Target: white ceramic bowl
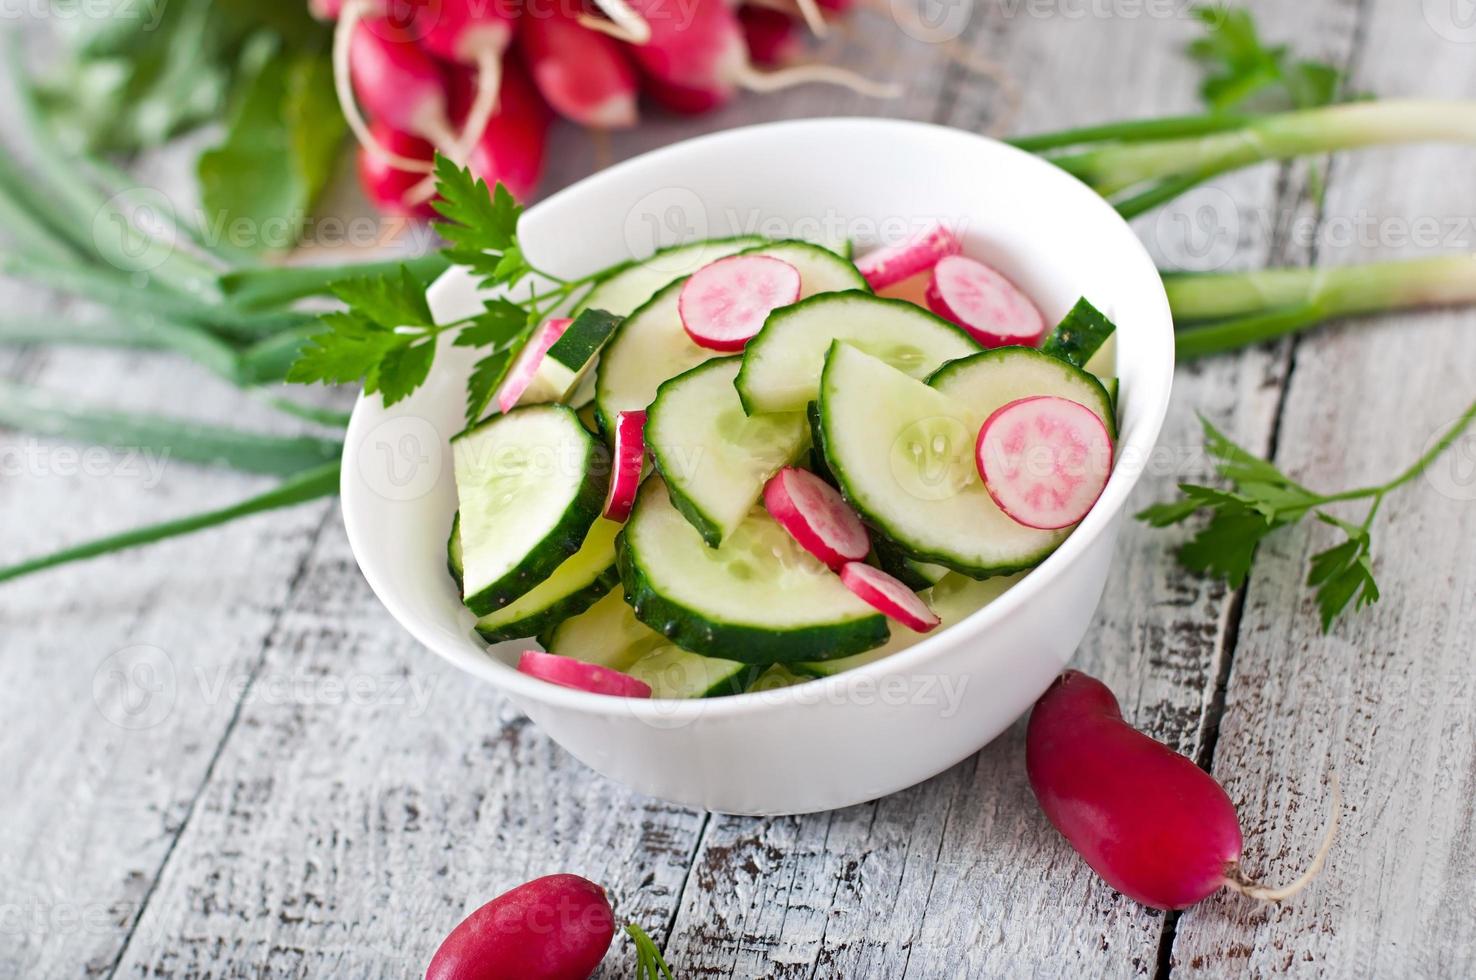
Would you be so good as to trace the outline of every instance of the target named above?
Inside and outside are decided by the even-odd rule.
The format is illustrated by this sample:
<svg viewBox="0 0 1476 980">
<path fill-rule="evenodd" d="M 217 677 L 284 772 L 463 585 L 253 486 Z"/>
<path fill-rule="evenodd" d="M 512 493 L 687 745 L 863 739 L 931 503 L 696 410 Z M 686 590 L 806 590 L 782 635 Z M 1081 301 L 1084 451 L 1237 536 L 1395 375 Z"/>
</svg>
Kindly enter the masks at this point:
<svg viewBox="0 0 1476 980">
<path fill-rule="evenodd" d="M 533 263 L 559 276 L 576 276 L 681 240 L 751 232 L 798 237 L 838 232 L 861 238 L 892 237 L 931 218 L 964 230 L 967 252 L 993 262 L 1020 284 L 1054 321 L 1084 294 L 1117 320 L 1122 422 L 1116 470 L 1096 506 L 1060 549 L 1007 593 L 972 617 L 888 659 L 834 678 L 771 692 L 700 701 L 618 699 L 564 689 L 521 674 L 511 667 L 525 642 L 485 648 L 445 568 L 445 541 L 456 504 L 447 439 L 463 427 L 463 385 L 471 361 L 464 351 L 443 349 L 428 382 L 415 396 L 387 410 L 377 396 L 358 400 L 343 457 L 342 505 L 350 543 L 368 582 L 395 618 L 423 644 L 467 672 L 497 686 L 551 737 L 592 769 L 650 795 L 681 804 L 740 814 L 797 814 L 854 804 L 916 784 L 971 755 L 1021 716 L 1070 658 L 1085 634 L 1106 582 L 1125 503 L 1165 419 L 1173 371 L 1172 317 L 1155 266 L 1128 227 L 1103 200 L 1066 173 L 1010 146 L 964 132 L 918 123 L 870 119 L 820 119 L 735 129 L 674 145 L 604 170 L 524 213 L 519 234 Z M 469 277 L 453 269 L 431 289 L 431 306 L 442 319 L 475 312 L 479 302 Z"/>
</svg>

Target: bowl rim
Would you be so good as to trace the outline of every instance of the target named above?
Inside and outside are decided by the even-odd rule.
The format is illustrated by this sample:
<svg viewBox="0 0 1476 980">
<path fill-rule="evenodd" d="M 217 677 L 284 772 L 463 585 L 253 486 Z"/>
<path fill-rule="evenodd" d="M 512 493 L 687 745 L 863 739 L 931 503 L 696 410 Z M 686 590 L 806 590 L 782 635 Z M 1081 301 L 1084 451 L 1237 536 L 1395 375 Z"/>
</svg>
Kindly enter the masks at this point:
<svg viewBox="0 0 1476 980">
<path fill-rule="evenodd" d="M 1112 526 L 1142 473 L 1142 465 L 1123 465 L 1129 459 L 1146 460 L 1157 442 L 1168 412 L 1175 363 L 1172 315 L 1161 277 L 1146 247 L 1114 208 L 1077 178 L 1037 156 L 990 137 L 932 123 L 876 117 L 837 117 L 831 116 L 776 121 L 732 128 L 668 144 L 595 172 L 528 208 L 529 216 L 571 194 L 582 193 L 587 182 L 609 178 L 688 152 L 691 147 L 740 141 L 799 127 L 807 129 L 877 128 L 926 133 L 993 145 L 995 151 L 1024 158 L 1028 166 L 1049 170 L 1056 181 L 1066 180 L 1086 191 L 1083 208 L 1099 212 L 1092 218 L 1115 226 L 1123 233 L 1126 256 L 1154 284 L 1151 299 L 1158 308 L 1154 323 L 1144 323 L 1149 353 L 1158 355 L 1148 367 L 1147 384 L 1140 380 L 1132 397 L 1147 400 L 1143 420 L 1132 438 L 1115 447 L 1115 464 L 1109 480 L 1092 509 L 1061 546 L 1001 596 L 963 620 L 889 656 L 851 670 L 786 687 L 709 699 L 640 699 L 607 696 L 559 686 L 522 673 L 492 655 L 471 659 L 458 649 L 442 648 L 443 636 L 416 626 L 419 617 L 409 611 L 378 573 L 373 561 L 366 562 L 355 515 L 358 505 L 357 431 L 368 425 L 368 397 L 361 391 L 355 403 L 345 441 L 340 491 L 343 515 L 350 548 L 370 587 L 395 620 L 419 642 L 454 665 L 501 688 L 508 695 L 594 716 L 629 716 L 657 727 L 682 727 L 701 718 L 729 719 L 833 697 L 848 685 L 873 681 L 888 675 L 913 673 L 942 652 L 948 636 L 956 640 L 961 630 L 976 634 L 1030 603 Z M 443 275 L 459 274 L 455 266 Z"/>
</svg>

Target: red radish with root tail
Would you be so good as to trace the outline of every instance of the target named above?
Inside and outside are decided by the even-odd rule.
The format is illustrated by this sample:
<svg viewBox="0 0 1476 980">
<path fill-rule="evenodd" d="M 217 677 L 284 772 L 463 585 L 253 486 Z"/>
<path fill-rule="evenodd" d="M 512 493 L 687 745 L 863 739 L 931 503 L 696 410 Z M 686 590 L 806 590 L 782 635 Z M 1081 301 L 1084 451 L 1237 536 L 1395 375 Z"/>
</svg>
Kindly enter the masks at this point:
<svg viewBox="0 0 1476 980">
<path fill-rule="evenodd" d="M 943 258 L 961 252 L 961 243 L 953 233 L 941 225 L 935 225 L 901 242 L 872 250 L 857 260 L 856 266 L 874 290 L 879 291 L 932 268 Z"/>
<path fill-rule="evenodd" d="M 1036 703 L 1027 727 L 1026 763 L 1030 784 L 1047 818 L 1106 883 L 1133 900 L 1153 908 L 1182 910 L 1226 887 L 1255 899 L 1277 903 L 1299 892 L 1320 872 L 1336 833 L 1340 797 L 1333 780 L 1333 816 L 1323 841 L 1308 869 L 1294 882 L 1283 888 L 1269 888 L 1248 877 L 1241 867 L 1243 840 L 1235 808 L 1225 791 L 1210 775 L 1187 758 L 1132 728 L 1123 718 L 1117 701 L 1105 684 L 1077 671 L 1065 671 Z"/>
<path fill-rule="evenodd" d="M 451 158 L 460 164 L 481 139 L 496 110 L 502 81 L 502 64 L 513 37 L 519 7 L 503 0 L 433 0 L 417 11 L 417 22 L 423 25 L 420 43 L 427 51 L 444 61 L 473 69 L 476 74 L 475 97 L 467 112 Z"/>
<path fill-rule="evenodd" d="M 614 429 L 611 479 L 603 514 L 606 519 L 622 524 L 629 518 L 639 488 L 645 457 L 644 428 L 648 414 L 642 410 L 617 413 Z"/>
<path fill-rule="evenodd" d="M 520 48 L 534 83 L 546 101 L 562 116 L 587 127 L 602 129 L 629 128 L 638 122 L 638 87 L 636 74 L 618 42 L 606 35 L 584 27 L 574 18 L 556 7 L 538 16 L 529 15 L 522 23 Z"/>
<path fill-rule="evenodd" d="M 763 495 L 764 505 L 770 514 L 804 549 L 835 571 L 840 572 L 847 563 L 863 560 L 870 551 L 870 539 L 865 526 L 837 490 L 809 471 L 795 467 L 785 467 L 767 482 Z"/>
<path fill-rule="evenodd" d="M 525 651 L 521 656 L 517 667 L 518 671 L 560 686 L 608 696 L 636 698 L 651 698 L 653 689 L 645 683 L 620 671 L 558 655 L 535 651 Z"/>
<path fill-rule="evenodd" d="M 573 874 L 557 874 L 535 879 L 508 891 L 473 911 L 447 936 L 435 953 L 425 974 L 426 980 L 587 980 L 595 972 L 613 940 L 616 927 L 613 911 L 602 887 Z"/>
<path fill-rule="evenodd" d="M 801 289 L 801 275 L 793 265 L 771 257 L 759 255 L 735 255 L 712 262 L 689 277 L 678 295 L 678 310 L 685 330 L 696 344 L 712 350 L 727 352 L 741 351 L 762 326 L 771 311 L 797 302 Z"/>
<path fill-rule="evenodd" d="M 434 218 L 434 212 L 427 202 L 417 202 L 412 199 L 412 191 L 423 181 L 422 175 L 393 167 L 361 145 L 358 149 L 358 172 L 362 190 L 379 211 L 386 214 L 420 218 Z M 399 131 L 379 122 L 373 122 L 370 128 L 379 144 L 395 155 L 431 162 L 435 149 L 425 140 Z"/>
<path fill-rule="evenodd" d="M 1047 330 L 1045 320 L 1036 305 L 1006 277 L 983 263 L 961 255 L 951 255 L 940 259 L 934 266 L 926 297 L 929 308 L 938 315 L 960 326 L 985 348 L 1010 345 L 1037 346 Z"/>
<path fill-rule="evenodd" d="M 854 594 L 886 616 L 919 633 L 928 632 L 940 625 L 940 619 L 905 583 L 885 572 L 862 562 L 854 561 L 845 565 L 840 572 L 842 583 Z"/>
<path fill-rule="evenodd" d="M 471 172 L 488 183 L 501 182 L 517 200 L 526 201 L 535 191 L 542 177 L 545 161 L 548 129 L 552 121 L 552 114 L 520 65 L 511 58 L 504 65 L 499 105 L 484 133 L 464 162 Z M 453 70 L 451 103 L 456 118 L 462 118 L 461 110 L 473 100 L 475 83 L 466 70 Z M 434 193 L 434 180 L 428 181 L 422 192 L 426 197 Z"/>
<path fill-rule="evenodd" d="M 637 0 L 630 6 L 645 24 L 648 37 L 643 39 L 614 22 L 586 16 L 580 22 L 632 44 L 632 53 L 643 73 L 658 83 L 652 95 L 680 111 L 701 111 L 727 102 L 741 88 L 756 91 L 773 91 L 809 82 L 836 84 L 873 97 L 888 98 L 901 94 L 897 86 L 873 82 L 843 69 L 826 65 L 806 65 L 765 73 L 754 68 L 744 43 L 743 32 L 737 16 L 726 0 L 691 0 L 679 5 L 660 0 Z"/>
<path fill-rule="evenodd" d="M 976 444 L 976 466 L 989 494 L 1000 508 L 1019 525 L 1054 531 L 1077 524 L 1097 501 L 1111 474 L 1113 455 L 1112 440 L 1099 416 L 1079 403 L 1056 396 L 1032 396 L 1013 401 L 993 412 L 981 427 Z"/>
<path fill-rule="evenodd" d="M 359 143 L 386 164 L 412 172 L 430 173 L 432 165 L 392 153 L 375 139 L 358 107 L 361 102 L 373 118 L 406 133 L 424 138 L 450 157 L 456 153 L 458 139 L 451 126 L 446 93 L 446 78 L 434 59 L 414 41 L 414 31 L 385 17 L 368 15 L 375 8 L 366 0 L 351 0 L 343 6 L 335 32 L 333 54 L 334 79 L 341 111 Z"/>
</svg>

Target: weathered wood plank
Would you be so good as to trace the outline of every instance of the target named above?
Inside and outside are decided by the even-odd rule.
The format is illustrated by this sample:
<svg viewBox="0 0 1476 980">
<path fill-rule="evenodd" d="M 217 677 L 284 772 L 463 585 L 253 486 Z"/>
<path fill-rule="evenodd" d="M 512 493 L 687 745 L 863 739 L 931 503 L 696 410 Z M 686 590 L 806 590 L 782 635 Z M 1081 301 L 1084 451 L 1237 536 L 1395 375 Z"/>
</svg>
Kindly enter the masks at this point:
<svg viewBox="0 0 1476 980">
<path fill-rule="evenodd" d="M 715 819 L 704 836 L 671 941 L 672 959 L 693 977 L 995 977 L 1029 970 L 1040 977 L 1147 976 L 1155 973 L 1164 919 L 1123 900 L 1094 877 L 1039 815 L 1024 777 L 1019 726 L 974 758 L 916 789 L 847 811 L 786 820 Z M 1233 602 L 1222 587 L 1180 573 L 1168 558 L 1174 535 L 1130 525 L 1124 529 L 1117 570 L 1077 662 L 1115 687 L 1132 719 L 1185 752 L 1198 753 L 1233 617 Z M 1032 18 L 1024 5 L 990 7 L 980 44 L 1015 73 L 1024 96 L 1021 129 L 1040 129 L 1191 108 L 1192 74 L 1175 49 L 1190 29 L 1185 21 Z M 1165 265 L 1204 269 L 1226 263 L 1253 265 L 1296 257 L 1276 223 L 1262 217 L 1301 208 L 1302 187 L 1266 167 L 1199 193 L 1169 213 L 1141 221 L 1142 235 Z M 1177 480 L 1202 473 L 1196 411 L 1207 414 L 1254 448 L 1268 445 L 1286 362 L 1280 350 L 1255 352 L 1181 369 L 1160 460 L 1145 477 L 1135 502 L 1166 498 Z M 1255 5 L 1265 27 L 1277 36 L 1317 37 L 1317 53 L 1342 58 L 1350 48 L 1357 18 L 1351 5 L 1266 5 Z M 960 99 L 943 121 L 966 126 L 984 121 L 988 112 Z"/>
<path fill-rule="evenodd" d="M 1380 605 L 1320 634 L 1311 590 L 1301 584 L 1309 555 L 1336 542 L 1330 528 L 1301 528 L 1273 539 L 1255 563 L 1214 766 L 1244 815 L 1248 868 L 1270 880 L 1291 880 L 1309 858 L 1328 817 L 1328 771 L 1338 774 L 1346 800 L 1340 837 L 1323 876 L 1294 901 L 1272 909 L 1229 898 L 1213 901 L 1181 918 L 1174 953 L 1174 976 L 1267 975 L 1338 978 L 1470 976 L 1476 969 L 1476 860 L 1472 798 L 1476 788 L 1476 697 L 1470 657 L 1476 642 L 1476 511 L 1471 476 L 1476 440 L 1469 437 L 1448 461 L 1386 502 L 1374 531 L 1375 567 L 1385 594 Z M 1384 481 L 1404 467 L 1476 396 L 1476 317 L 1464 311 L 1388 318 L 1343 326 L 1306 338 L 1299 346 L 1279 436 L 1278 461 L 1293 477 L 1315 487 L 1344 488 Z M 1470 170 L 1470 153 L 1440 148 L 1415 148 L 1340 158 L 1329 197 L 1322 253 L 1333 264 L 1472 248 L 1470 198 L 1449 175 Z M 1415 12 L 1385 3 L 1374 8 L 1355 82 L 1382 95 L 1472 96 L 1476 90 L 1471 68 L 1473 33 L 1444 38 Z M 1360 521 L 1364 510 L 1356 504 L 1337 513 Z"/>
</svg>

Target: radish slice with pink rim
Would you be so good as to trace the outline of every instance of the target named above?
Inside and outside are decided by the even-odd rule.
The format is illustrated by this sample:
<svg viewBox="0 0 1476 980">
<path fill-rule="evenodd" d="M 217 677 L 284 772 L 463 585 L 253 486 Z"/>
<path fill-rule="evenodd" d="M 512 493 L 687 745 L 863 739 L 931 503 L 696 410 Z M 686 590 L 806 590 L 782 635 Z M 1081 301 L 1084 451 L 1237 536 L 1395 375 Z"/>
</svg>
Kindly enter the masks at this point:
<svg viewBox="0 0 1476 980">
<path fill-rule="evenodd" d="M 1046 330 L 1044 318 L 1034 303 L 1003 275 L 981 262 L 959 255 L 944 258 L 936 264 L 926 294 L 927 304 L 934 313 L 960 326 L 982 345 L 989 348 L 1011 345 L 1037 346 Z"/>
<path fill-rule="evenodd" d="M 864 559 L 870 550 L 870 540 L 866 528 L 838 491 L 810 472 L 793 466 L 781 470 L 766 483 L 763 496 L 765 507 L 775 519 L 805 550 L 836 571 L 840 571 L 847 563 Z"/>
<path fill-rule="evenodd" d="M 940 625 L 940 619 L 905 583 L 877 568 L 858 561 L 846 564 L 840 571 L 841 582 L 854 594 L 889 618 L 916 632 L 925 633 Z"/>
<path fill-rule="evenodd" d="M 793 265 L 771 257 L 756 255 L 736 255 L 713 262 L 694 273 L 682 287 L 678 299 L 679 314 L 686 331 L 695 343 L 708 349 L 726 352 L 740 351 L 759 330 L 771 311 L 798 301 L 802 277 Z"/>
<path fill-rule="evenodd" d="M 521 656 L 517 667 L 518 671 L 557 685 L 598 694 L 621 697 L 649 698 L 653 695 L 651 687 L 638 679 L 612 669 L 584 662 L 568 657 L 536 651 L 525 651 Z"/>
<path fill-rule="evenodd" d="M 611 481 L 603 513 L 606 519 L 619 523 L 625 522 L 630 515 L 640 484 L 645 455 L 644 430 L 647 413 L 642 411 L 618 412 L 615 425 Z"/>
<path fill-rule="evenodd" d="M 536 376 L 538 368 L 547 352 L 568 328 L 573 321 L 569 318 L 554 318 L 545 322 L 529 339 L 497 392 L 496 401 L 500 410 L 505 413 L 515 407 Z"/>
<path fill-rule="evenodd" d="M 1098 415 L 1082 404 L 1056 396 L 1033 396 L 1014 401 L 993 412 L 981 428 L 976 445 L 976 460 L 981 478 L 991 497 L 1008 516 L 1024 526 L 1046 530 L 1059 530 L 1077 524 L 1093 506 L 1107 483 L 1113 463 L 1112 440 Z"/>
<path fill-rule="evenodd" d="M 932 268 L 942 259 L 961 252 L 961 244 L 953 233 L 941 225 L 935 225 L 903 242 L 873 250 L 857 260 L 856 266 L 874 290 L 880 290 Z"/>
</svg>

